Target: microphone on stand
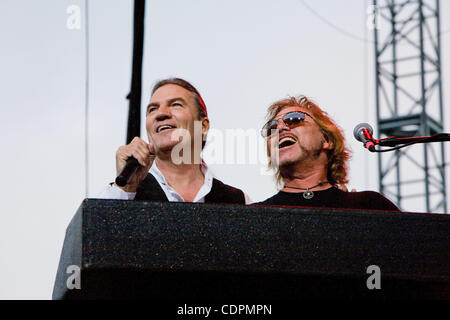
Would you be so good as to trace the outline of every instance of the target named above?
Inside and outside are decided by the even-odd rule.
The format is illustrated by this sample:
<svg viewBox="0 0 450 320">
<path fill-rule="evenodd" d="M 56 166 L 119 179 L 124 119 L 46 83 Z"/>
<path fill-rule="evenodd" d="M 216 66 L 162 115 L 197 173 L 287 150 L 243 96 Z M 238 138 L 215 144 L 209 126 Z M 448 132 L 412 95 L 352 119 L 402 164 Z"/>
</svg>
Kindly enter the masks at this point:
<svg viewBox="0 0 450 320">
<path fill-rule="evenodd" d="M 365 148 L 372 152 L 376 151 L 375 150 L 375 145 L 374 140 L 372 135 L 373 133 L 373 129 L 369 124 L 365 123 L 360 123 L 354 128 L 353 133 L 354 137 L 359 141 L 363 143 Z"/>
</svg>

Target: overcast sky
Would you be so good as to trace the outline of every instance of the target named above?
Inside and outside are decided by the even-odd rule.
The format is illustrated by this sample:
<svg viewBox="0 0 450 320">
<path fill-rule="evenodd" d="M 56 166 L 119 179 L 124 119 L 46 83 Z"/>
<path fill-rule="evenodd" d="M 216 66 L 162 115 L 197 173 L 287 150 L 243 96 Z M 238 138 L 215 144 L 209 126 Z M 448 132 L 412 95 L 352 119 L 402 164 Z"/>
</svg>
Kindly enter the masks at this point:
<svg viewBox="0 0 450 320">
<path fill-rule="evenodd" d="M 115 176 L 115 150 L 125 142 L 128 107 L 126 96 L 130 89 L 133 8 L 131 0 L 113 1 L 99 0 L 89 1 L 89 102 L 86 114 L 85 6 L 82 0 L 1 0 L 0 5 L 0 38 L 1 42 L 0 77 L 0 125 L 3 153 L 1 164 L 4 183 L 0 186 L 3 197 L 0 225 L 0 299 L 50 299 L 66 227 L 84 198 L 95 197 Z M 266 108 L 274 101 L 292 95 L 303 94 L 312 98 L 343 128 L 353 155 L 349 188 L 360 190 L 378 190 L 376 155 L 367 152 L 352 136 L 353 127 L 361 122 L 375 123 L 372 31 L 366 29 L 366 10 L 371 1 L 361 0 L 285 0 L 281 1 L 239 0 L 148 0 L 147 5 L 143 74 L 143 106 L 149 101 L 151 88 L 156 80 L 172 76 L 185 78 L 198 88 L 207 104 L 211 127 L 224 133 L 231 129 L 258 129 L 263 125 Z M 247 192 L 254 201 L 264 200 L 276 192 L 273 177 L 263 173 L 261 164 L 214 164 L 210 166 L 218 178 Z M 450 37 L 448 32 L 442 35 L 442 47 L 444 102 L 448 107 Z M 80 29 L 67 28 L 68 7 L 79 6 L 82 19 Z M 442 30 L 450 29 L 450 1 L 442 0 L 441 4 Z M 88 162 L 86 166 L 85 122 L 88 118 Z M 413 211 L 425 211 L 421 201 L 405 209 Z M 445 130 L 449 131 L 450 112 L 445 110 Z M 305 7 L 304 3 L 321 15 L 322 19 Z M 450 158 L 450 147 L 447 143 L 447 162 Z M 145 127 L 140 135 L 146 139 Z M 366 35 L 370 41 L 361 41 Z"/>
</svg>

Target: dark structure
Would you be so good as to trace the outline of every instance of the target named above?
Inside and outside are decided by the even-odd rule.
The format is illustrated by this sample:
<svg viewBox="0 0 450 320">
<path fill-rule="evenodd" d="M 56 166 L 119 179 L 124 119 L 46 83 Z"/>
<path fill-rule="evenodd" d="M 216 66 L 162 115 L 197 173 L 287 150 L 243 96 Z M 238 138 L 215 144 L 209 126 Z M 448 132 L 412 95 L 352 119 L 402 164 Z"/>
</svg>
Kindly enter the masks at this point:
<svg viewBox="0 0 450 320">
<path fill-rule="evenodd" d="M 442 96 L 439 0 L 374 0 L 375 16 L 376 99 L 378 131 L 381 135 L 401 137 L 410 136 L 426 136 L 443 132 L 443 100 Z M 420 209 L 416 207 L 415 211 L 440 212 L 447 212 L 446 198 L 445 159 L 444 143 L 429 143 L 394 151 L 390 155 L 379 154 L 379 190 L 394 201 L 399 207 L 404 208 L 408 201 L 419 198 L 423 199 L 424 207 Z"/>
<path fill-rule="evenodd" d="M 145 0 L 134 0 L 134 12 L 133 35 L 133 54 L 132 69 L 131 90 L 127 97 L 129 100 L 129 109 L 127 133 L 127 144 L 130 143 L 133 138 L 140 135 L 141 107 L 142 68 L 143 52 L 143 47 L 145 18 Z"/>
<path fill-rule="evenodd" d="M 403 299 L 407 298 L 450 299 L 450 215 L 374 211 L 342 210 L 284 207 L 226 205 L 86 199 L 68 226 L 53 293 L 53 299 L 128 299 L 132 298 L 160 300 L 198 301 L 229 299 L 314 299 L 325 298 L 348 299 Z M 381 289 L 369 289 L 367 283 L 374 271 L 371 266 L 379 267 Z M 69 288 L 74 282 L 74 268 L 79 268 L 81 289 Z"/>
</svg>

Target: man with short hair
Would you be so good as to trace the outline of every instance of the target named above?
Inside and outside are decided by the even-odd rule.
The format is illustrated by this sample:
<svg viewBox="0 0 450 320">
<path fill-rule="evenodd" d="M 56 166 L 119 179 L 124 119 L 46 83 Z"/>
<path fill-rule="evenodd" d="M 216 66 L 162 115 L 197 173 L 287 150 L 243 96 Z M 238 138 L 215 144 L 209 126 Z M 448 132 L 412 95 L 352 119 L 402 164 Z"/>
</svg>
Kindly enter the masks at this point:
<svg viewBox="0 0 450 320">
<path fill-rule="evenodd" d="M 185 80 L 178 78 L 171 78 L 157 82 L 153 88 L 151 99 L 146 111 L 146 128 L 149 144 L 136 136 L 130 144 L 119 147 L 116 153 L 116 169 L 118 174 L 122 171 L 128 158 L 135 157 L 141 165 L 126 186 L 122 187 L 112 184 L 103 191 L 99 198 L 132 200 L 222 203 L 232 203 L 241 204 L 250 203 L 248 196 L 238 189 L 225 184 L 213 177 L 212 173 L 200 157 L 209 127 L 209 121 L 205 104 L 197 89 Z"/>
<path fill-rule="evenodd" d="M 400 211 L 395 205 L 379 193 L 370 191 L 360 192 L 347 192 L 342 190 L 348 182 L 347 174 L 348 170 L 347 163 L 350 157 L 350 152 L 346 146 L 342 131 L 325 112 L 305 96 L 301 96 L 297 98 L 292 97 L 275 102 L 268 108 L 267 121 L 262 130 L 262 134 L 267 140 L 267 151 L 269 158 L 269 167 L 275 170 L 276 180 L 281 189 L 277 194 L 267 199 L 259 204 L 339 208 L 368 209 L 394 211 Z"/>
</svg>

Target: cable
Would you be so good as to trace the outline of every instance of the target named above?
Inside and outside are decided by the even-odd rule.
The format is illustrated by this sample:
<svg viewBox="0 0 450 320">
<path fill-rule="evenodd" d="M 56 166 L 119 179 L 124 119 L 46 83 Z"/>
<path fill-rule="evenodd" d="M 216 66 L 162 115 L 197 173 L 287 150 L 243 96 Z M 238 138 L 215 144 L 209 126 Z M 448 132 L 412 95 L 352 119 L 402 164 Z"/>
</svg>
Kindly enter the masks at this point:
<svg viewBox="0 0 450 320">
<path fill-rule="evenodd" d="M 85 78 L 85 129 L 85 189 L 85 197 L 88 198 L 89 194 L 89 168 L 88 163 L 89 159 L 88 155 L 89 155 L 88 133 L 89 107 L 89 27 L 88 4 L 88 0 L 85 0 Z"/>
<path fill-rule="evenodd" d="M 373 43 L 373 41 L 362 38 L 347 31 L 332 23 L 322 16 L 308 5 L 305 1 L 306 0 L 300 0 L 301 4 L 309 11 L 319 19 L 326 24 L 340 33 L 355 40 L 366 42 Z"/>
<path fill-rule="evenodd" d="M 364 121 L 368 123 L 369 112 L 369 108 L 368 85 L 368 61 L 369 57 L 368 52 L 368 42 L 364 40 L 363 61 L 363 86 L 364 84 L 363 93 L 364 117 Z M 366 168 L 364 171 L 364 176 L 365 188 L 369 190 L 369 178 L 370 180 L 369 173 L 371 171 Z M 364 162 L 367 167 L 369 161 L 369 154 L 364 152 Z M 366 26 L 364 21 L 364 38 L 367 39 L 367 34 L 368 34 Z M 364 8 L 365 8 L 367 4 L 367 0 L 363 2 Z M 367 11 L 364 9 L 364 13 Z"/>
<path fill-rule="evenodd" d="M 299 0 L 302 5 L 315 16 L 320 20 L 338 32 L 346 36 L 358 41 L 363 42 L 374 43 L 375 42 L 366 38 L 362 38 L 358 36 L 347 31 L 331 22 L 320 14 L 307 4 L 305 0 Z M 439 33 L 439 35 L 442 35 L 448 32 L 450 32 L 450 28 L 444 30 Z M 424 40 L 428 40 L 432 38 L 430 37 L 425 37 Z"/>
</svg>

